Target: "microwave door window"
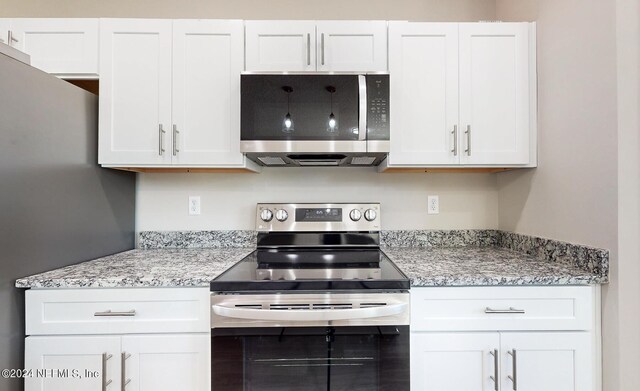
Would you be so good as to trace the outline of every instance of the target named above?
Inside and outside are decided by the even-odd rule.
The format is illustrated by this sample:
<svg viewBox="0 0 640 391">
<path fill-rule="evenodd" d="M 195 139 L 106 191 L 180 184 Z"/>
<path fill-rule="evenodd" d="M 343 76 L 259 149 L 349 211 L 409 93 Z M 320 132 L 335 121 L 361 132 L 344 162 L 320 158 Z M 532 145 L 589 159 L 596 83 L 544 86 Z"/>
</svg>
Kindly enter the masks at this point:
<svg viewBox="0 0 640 391">
<path fill-rule="evenodd" d="M 358 140 L 358 103 L 359 93 L 357 76 L 351 75 L 242 75 L 242 128 L 241 132 L 243 140 Z"/>
</svg>

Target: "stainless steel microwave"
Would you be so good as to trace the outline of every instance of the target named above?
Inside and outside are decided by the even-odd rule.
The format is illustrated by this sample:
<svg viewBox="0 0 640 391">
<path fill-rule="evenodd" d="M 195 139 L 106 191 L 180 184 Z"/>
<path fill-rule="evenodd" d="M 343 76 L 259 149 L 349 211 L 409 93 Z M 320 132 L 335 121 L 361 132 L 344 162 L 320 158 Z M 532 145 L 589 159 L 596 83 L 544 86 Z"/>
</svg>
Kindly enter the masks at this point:
<svg viewBox="0 0 640 391">
<path fill-rule="evenodd" d="M 241 75 L 241 151 L 250 159 L 263 166 L 377 166 L 386 156 L 389 151 L 389 74 L 258 74 L 248 73 Z"/>
</svg>

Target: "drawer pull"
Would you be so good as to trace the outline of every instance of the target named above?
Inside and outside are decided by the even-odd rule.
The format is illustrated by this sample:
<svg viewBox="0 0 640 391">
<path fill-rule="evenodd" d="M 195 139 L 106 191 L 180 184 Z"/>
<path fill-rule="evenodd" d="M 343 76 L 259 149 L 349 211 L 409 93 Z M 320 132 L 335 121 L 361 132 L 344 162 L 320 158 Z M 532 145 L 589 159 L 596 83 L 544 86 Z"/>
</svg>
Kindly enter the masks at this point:
<svg viewBox="0 0 640 391">
<path fill-rule="evenodd" d="M 489 352 L 489 354 L 493 356 L 494 364 L 494 375 L 489 377 L 494 383 L 494 391 L 499 391 L 499 379 L 498 370 L 499 364 L 498 351 L 499 350 L 495 349 L 494 350 Z"/>
<path fill-rule="evenodd" d="M 517 391 L 517 354 L 516 349 L 512 349 L 512 350 L 507 352 L 511 357 L 512 355 L 512 375 L 507 376 L 508 379 L 512 381 L 513 385 L 513 391 Z"/>
<path fill-rule="evenodd" d="M 109 360 L 112 356 L 112 355 L 105 352 L 105 353 L 102 354 L 102 383 L 101 387 L 102 391 L 106 391 L 108 385 L 109 386 L 112 382 L 112 380 L 107 380 L 107 360 Z"/>
<path fill-rule="evenodd" d="M 509 309 L 493 309 L 489 307 L 486 307 L 484 312 L 487 314 L 525 314 L 525 310 L 523 309 L 517 309 L 513 307 L 509 307 Z"/>
<path fill-rule="evenodd" d="M 121 391 L 124 391 L 127 385 L 131 382 L 131 378 L 127 378 L 126 371 L 126 360 L 131 357 L 131 354 L 125 353 L 127 352 L 122 352 L 121 355 Z"/>
<path fill-rule="evenodd" d="M 94 316 L 99 317 L 126 317 L 135 316 L 137 311 L 133 310 L 132 310 L 124 312 L 120 312 L 108 310 L 106 311 L 100 312 L 96 312 L 95 311 Z"/>
</svg>

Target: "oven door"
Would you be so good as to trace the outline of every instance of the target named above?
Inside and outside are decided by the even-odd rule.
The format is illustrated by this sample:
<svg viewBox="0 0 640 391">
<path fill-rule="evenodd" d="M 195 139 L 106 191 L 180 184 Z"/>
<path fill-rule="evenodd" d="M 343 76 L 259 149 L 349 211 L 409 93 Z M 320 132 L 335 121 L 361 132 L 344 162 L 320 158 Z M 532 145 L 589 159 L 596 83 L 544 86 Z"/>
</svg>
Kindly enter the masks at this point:
<svg viewBox="0 0 640 391">
<path fill-rule="evenodd" d="M 409 391 L 409 326 L 359 326 L 349 327 L 238 328 L 228 328 L 212 329 L 212 390 L 220 391 Z"/>
</svg>

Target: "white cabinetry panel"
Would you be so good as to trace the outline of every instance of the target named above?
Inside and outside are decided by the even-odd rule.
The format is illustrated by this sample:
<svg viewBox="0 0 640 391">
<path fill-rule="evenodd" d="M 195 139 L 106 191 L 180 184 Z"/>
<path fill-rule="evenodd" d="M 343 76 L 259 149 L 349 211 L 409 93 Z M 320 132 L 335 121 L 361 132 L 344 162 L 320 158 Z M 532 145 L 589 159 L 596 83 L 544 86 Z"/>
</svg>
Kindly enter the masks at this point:
<svg viewBox="0 0 640 391">
<path fill-rule="evenodd" d="M 502 359 L 502 390 L 516 389 L 520 391 L 589 391 L 594 389 L 592 370 L 592 353 L 590 333 L 501 333 Z M 514 385 L 514 372 L 516 384 Z M 516 359 L 514 364 L 514 354 Z"/>
<path fill-rule="evenodd" d="M 381 71 L 387 71 L 387 23 L 383 21 L 318 21 L 316 25 L 317 30 L 316 39 L 318 43 L 317 48 L 317 71 L 360 71 L 364 72 Z"/>
<path fill-rule="evenodd" d="M 146 20 L 102 19 L 100 34 L 100 68 L 101 74 L 100 97 L 100 146 L 99 163 L 104 164 L 117 164 L 126 165 L 171 163 L 170 137 L 171 129 L 171 64 L 172 20 Z"/>
<path fill-rule="evenodd" d="M 458 119 L 458 23 L 419 23 L 391 22 L 389 28 L 390 49 L 389 58 L 391 93 L 391 152 L 388 159 L 390 164 L 409 165 L 432 164 L 458 164 L 460 151 L 457 131 Z"/>
<path fill-rule="evenodd" d="M 243 25 L 241 21 L 176 20 L 173 29 L 173 94 L 172 163 L 184 165 L 208 164 L 213 165 L 242 165 L 244 156 L 239 151 L 240 127 L 240 74 L 243 68 Z"/>
<path fill-rule="evenodd" d="M 316 69 L 316 27 L 314 21 L 246 21 L 246 71 L 312 71 Z"/>
<path fill-rule="evenodd" d="M 201 391 L 210 391 L 210 353 L 211 337 L 209 332 L 205 334 L 149 335 L 127 336 L 122 337 L 122 352 L 125 359 L 123 366 L 124 370 L 125 380 L 131 380 L 125 389 L 139 391 L 171 391 L 178 390 Z"/>
<path fill-rule="evenodd" d="M 17 18 L 11 20 L 11 31 L 18 41 L 12 45 L 18 49 L 30 55 L 32 65 L 44 71 L 66 78 L 97 78 L 99 73 L 98 69 L 99 25 L 98 19 L 67 18 L 63 19 L 35 18 Z"/>
<path fill-rule="evenodd" d="M 120 344 L 120 336 L 39 336 L 25 338 L 25 369 L 38 370 L 56 370 L 56 375 L 42 376 L 36 376 L 25 378 L 25 391 L 76 391 L 103 390 L 103 382 L 111 382 L 108 386 L 110 391 L 119 390 L 120 370 L 119 362 Z M 97 377 L 87 376 L 85 371 L 99 373 Z"/>
<path fill-rule="evenodd" d="M 495 377 L 495 360 L 492 354 L 499 350 L 500 339 L 498 333 L 413 333 L 411 337 L 411 389 L 423 391 L 461 390 L 468 391 L 493 391 L 495 383 L 490 377 Z"/>
<path fill-rule="evenodd" d="M 528 23 L 462 23 L 460 27 L 460 123 L 462 127 L 464 144 L 462 159 L 462 164 L 525 164 L 529 162 L 529 50 Z"/>
</svg>

